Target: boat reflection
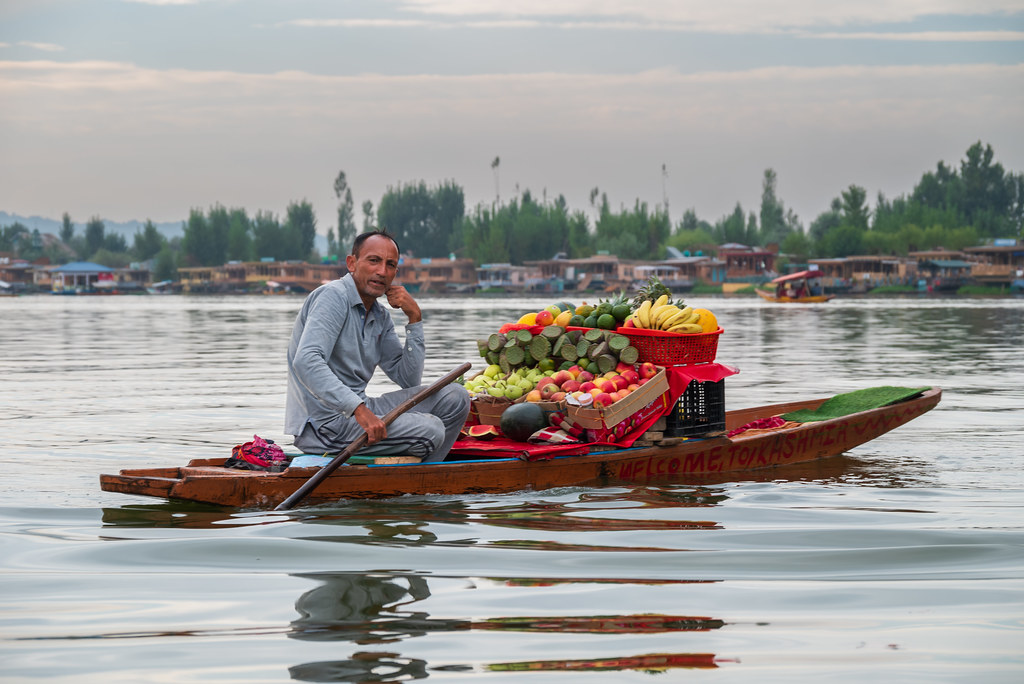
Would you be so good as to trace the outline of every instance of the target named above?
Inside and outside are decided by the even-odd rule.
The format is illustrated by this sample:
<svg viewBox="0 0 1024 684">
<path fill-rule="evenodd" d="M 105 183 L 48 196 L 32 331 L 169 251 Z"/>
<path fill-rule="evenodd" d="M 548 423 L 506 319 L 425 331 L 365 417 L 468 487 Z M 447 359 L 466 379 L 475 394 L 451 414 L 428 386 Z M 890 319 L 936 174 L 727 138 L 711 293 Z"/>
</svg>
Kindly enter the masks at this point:
<svg viewBox="0 0 1024 684">
<path fill-rule="evenodd" d="M 425 660 L 403 657 L 394 646 L 406 639 L 437 633 L 476 631 L 535 633 L 579 633 L 628 635 L 711 631 L 725 627 L 724 621 L 710 617 L 657 614 L 492 617 L 478 620 L 433 618 L 421 606 L 430 595 L 427 577 L 413 574 L 372 573 L 314 573 L 294 576 L 316 581 L 318 585 L 298 597 L 295 607 L 300 617 L 292 622 L 288 637 L 306 641 L 348 641 L 360 647 L 347 658 L 299 664 L 288 669 L 292 678 L 303 681 L 338 682 L 390 682 L 426 678 L 431 671 L 495 672 L 549 670 L 639 670 L 653 672 L 674 668 L 718 667 L 714 654 L 668 653 L 647 653 L 596 659 L 557 659 L 532 661 L 452 664 L 432 668 Z M 530 580 L 497 577 L 487 579 L 500 584 L 541 586 L 558 583 L 593 583 L 591 579 Z M 687 583 L 674 580 L 640 581 L 618 580 L 642 584 Z"/>
<path fill-rule="evenodd" d="M 722 659 L 716 658 L 715 654 L 669 653 L 656 653 L 639 655 L 596 659 L 552 660 L 528 661 L 492 664 L 485 667 L 486 671 L 612 671 L 635 670 L 650 674 L 659 674 L 673 668 L 717 668 L 719 662 L 727 662 Z"/>
</svg>

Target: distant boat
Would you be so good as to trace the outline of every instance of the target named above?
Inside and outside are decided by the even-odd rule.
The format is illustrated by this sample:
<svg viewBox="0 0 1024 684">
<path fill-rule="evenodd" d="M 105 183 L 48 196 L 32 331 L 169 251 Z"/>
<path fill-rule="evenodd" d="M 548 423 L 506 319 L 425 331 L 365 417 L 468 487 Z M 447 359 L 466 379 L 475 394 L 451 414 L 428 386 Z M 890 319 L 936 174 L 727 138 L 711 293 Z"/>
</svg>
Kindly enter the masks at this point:
<svg viewBox="0 0 1024 684">
<path fill-rule="evenodd" d="M 146 288 L 146 291 L 150 294 L 156 294 L 160 295 L 167 294 L 173 294 L 173 287 L 174 281 L 170 280 L 165 280 L 154 283 Z"/>
<path fill-rule="evenodd" d="M 828 301 L 835 296 L 831 294 L 825 294 L 823 285 L 821 280 L 824 274 L 819 270 L 808 270 L 774 278 L 768 285 L 774 285 L 774 291 L 767 291 L 755 287 L 757 294 L 767 301 L 779 303 L 819 303 Z"/>
</svg>

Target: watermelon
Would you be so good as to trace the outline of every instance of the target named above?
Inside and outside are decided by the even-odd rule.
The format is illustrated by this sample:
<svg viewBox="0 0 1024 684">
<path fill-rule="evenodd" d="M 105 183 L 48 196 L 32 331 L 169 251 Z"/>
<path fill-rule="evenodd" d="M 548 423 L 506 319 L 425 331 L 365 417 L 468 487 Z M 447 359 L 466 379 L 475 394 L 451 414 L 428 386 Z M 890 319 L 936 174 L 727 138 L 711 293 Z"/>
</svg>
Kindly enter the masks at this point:
<svg viewBox="0 0 1024 684">
<path fill-rule="evenodd" d="M 481 425 L 469 426 L 464 432 L 469 436 L 474 438 L 488 440 L 500 435 L 497 427 L 492 425 Z"/>
<path fill-rule="evenodd" d="M 536 432 L 548 426 L 547 418 L 542 408 L 532 401 L 510 405 L 501 415 L 500 425 L 502 433 L 511 440 L 526 442 Z"/>
</svg>

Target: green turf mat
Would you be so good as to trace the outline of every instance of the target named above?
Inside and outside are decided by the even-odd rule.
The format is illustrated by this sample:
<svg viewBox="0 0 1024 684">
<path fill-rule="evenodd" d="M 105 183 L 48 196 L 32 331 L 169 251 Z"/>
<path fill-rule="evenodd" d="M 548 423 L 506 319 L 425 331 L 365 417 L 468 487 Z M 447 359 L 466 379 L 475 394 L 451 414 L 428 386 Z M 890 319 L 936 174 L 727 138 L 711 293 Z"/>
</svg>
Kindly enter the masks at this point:
<svg viewBox="0 0 1024 684">
<path fill-rule="evenodd" d="M 929 387 L 912 388 L 889 386 L 880 386 L 837 395 L 827 400 L 818 408 L 814 410 L 803 409 L 783 414 L 782 418 L 788 421 L 803 422 L 821 421 L 887 405 L 913 397 L 925 391 Z"/>
</svg>

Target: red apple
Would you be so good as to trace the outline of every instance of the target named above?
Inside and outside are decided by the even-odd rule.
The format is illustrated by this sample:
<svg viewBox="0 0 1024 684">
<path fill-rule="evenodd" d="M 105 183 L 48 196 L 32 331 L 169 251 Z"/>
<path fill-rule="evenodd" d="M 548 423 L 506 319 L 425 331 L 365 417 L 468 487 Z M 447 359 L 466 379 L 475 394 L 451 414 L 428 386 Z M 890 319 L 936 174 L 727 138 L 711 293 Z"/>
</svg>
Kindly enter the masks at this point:
<svg viewBox="0 0 1024 684">
<path fill-rule="evenodd" d="M 554 315 L 549 311 L 545 309 L 538 312 L 536 316 L 535 321 L 536 325 L 543 326 L 547 326 L 552 324 L 554 320 Z"/>
<path fill-rule="evenodd" d="M 594 374 L 587 370 L 582 370 L 576 378 L 579 382 L 583 383 L 591 381 L 595 378 Z"/>
<path fill-rule="evenodd" d="M 557 389 L 557 382 L 556 384 L 551 376 L 544 376 L 539 379 L 536 384 L 534 389 L 541 390 L 547 385 L 555 385 Z"/>
<path fill-rule="evenodd" d="M 579 390 L 588 393 L 597 386 L 591 381 L 586 381 L 581 383 Z"/>
<path fill-rule="evenodd" d="M 606 408 L 610 406 L 615 402 L 615 398 L 611 394 L 604 392 L 598 394 L 594 397 L 593 404 L 594 408 Z"/>
<path fill-rule="evenodd" d="M 627 388 L 623 388 L 614 393 L 613 397 L 615 397 L 617 401 L 623 399 L 628 396 L 632 392 Z"/>
<path fill-rule="evenodd" d="M 558 385 L 554 383 L 547 383 L 539 390 L 543 401 L 552 401 L 551 397 L 556 393 L 561 391 Z"/>
<path fill-rule="evenodd" d="M 574 375 L 567 370 L 559 370 L 550 376 L 555 383 L 560 387 L 567 381 L 576 379 Z"/>
<path fill-rule="evenodd" d="M 549 400 L 553 402 L 559 402 L 564 400 L 567 394 L 563 391 L 558 391 L 551 395 Z"/>
<path fill-rule="evenodd" d="M 631 384 L 637 383 L 639 379 L 639 374 L 631 368 L 621 373 L 622 377 L 626 378 L 627 382 Z"/>
<path fill-rule="evenodd" d="M 645 362 L 640 365 L 639 374 L 642 379 L 645 378 L 649 379 L 655 376 L 658 372 L 658 368 L 653 363 L 649 362 Z"/>
<path fill-rule="evenodd" d="M 625 363 L 626 362 L 619 361 L 615 369 L 616 373 L 623 374 L 628 370 L 629 371 L 635 370 L 634 369 L 633 365 Z"/>
<path fill-rule="evenodd" d="M 612 381 L 615 385 L 616 390 L 621 390 L 626 388 L 630 383 L 625 377 L 621 375 L 617 375 Z"/>
<path fill-rule="evenodd" d="M 593 382 L 596 387 L 606 392 L 615 390 L 614 383 L 607 378 L 603 377 L 597 377 Z"/>
<path fill-rule="evenodd" d="M 632 383 L 626 388 L 631 391 L 635 391 L 639 389 L 640 385 L 636 383 Z"/>
<path fill-rule="evenodd" d="M 577 391 L 581 388 L 581 383 L 577 380 L 568 380 L 561 386 L 561 390 L 567 393 Z"/>
<path fill-rule="evenodd" d="M 580 373 L 584 372 L 582 368 L 577 365 L 573 365 L 567 370 L 573 375 L 574 379 L 575 377 L 578 381 Z"/>
</svg>

